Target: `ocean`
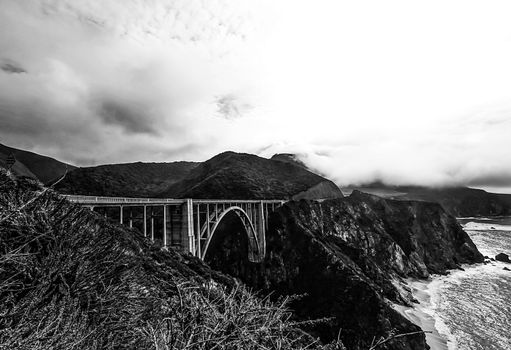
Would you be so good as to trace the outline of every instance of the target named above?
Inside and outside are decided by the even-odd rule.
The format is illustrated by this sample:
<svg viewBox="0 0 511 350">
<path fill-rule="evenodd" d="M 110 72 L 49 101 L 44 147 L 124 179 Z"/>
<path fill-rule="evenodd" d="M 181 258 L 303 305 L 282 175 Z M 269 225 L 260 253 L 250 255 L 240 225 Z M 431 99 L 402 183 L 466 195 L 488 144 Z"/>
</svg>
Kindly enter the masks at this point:
<svg viewBox="0 0 511 350">
<path fill-rule="evenodd" d="M 511 270 L 511 264 L 493 261 L 487 264 L 479 264 L 472 266 L 464 266 L 465 271 L 454 271 L 446 276 L 433 276 L 430 283 L 416 282 L 414 289 L 419 293 L 421 302 L 419 309 L 433 319 L 434 328 L 445 341 L 444 345 L 450 350 L 511 350 L 511 271 L 504 270 L 505 266 Z M 502 252 L 511 256 L 511 217 L 498 217 L 496 218 L 462 218 L 458 219 L 482 254 L 492 258 L 497 254 Z M 432 340 L 431 348 L 442 348 Z"/>
</svg>

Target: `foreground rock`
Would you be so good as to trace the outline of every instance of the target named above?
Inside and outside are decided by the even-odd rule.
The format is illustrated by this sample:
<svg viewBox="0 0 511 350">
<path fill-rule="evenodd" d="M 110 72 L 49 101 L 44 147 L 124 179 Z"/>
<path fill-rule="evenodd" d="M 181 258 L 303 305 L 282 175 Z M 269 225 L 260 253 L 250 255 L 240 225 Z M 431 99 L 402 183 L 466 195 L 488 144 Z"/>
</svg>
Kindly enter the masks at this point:
<svg viewBox="0 0 511 350">
<path fill-rule="evenodd" d="M 267 291 L 275 291 L 277 295 L 304 295 L 293 303 L 293 308 L 302 320 L 332 317 L 330 321 L 320 324 L 311 324 L 306 329 L 326 341 L 340 337 L 348 349 L 368 349 L 374 337 L 387 337 L 392 331 L 400 334 L 417 332 L 421 330 L 394 310 L 390 302 L 410 304 L 411 300 L 405 289 L 400 287 L 400 279 L 407 277 L 425 278 L 431 273 L 445 273 L 463 263 L 483 262 L 483 257 L 453 217 L 449 216 L 437 203 L 393 201 L 355 192 L 349 198 L 326 201 L 320 203 L 304 201 L 287 203 L 270 219 L 270 228 L 267 235 L 267 257 L 262 265 L 251 264 L 247 261 L 239 263 L 241 257 L 235 254 L 243 244 L 233 239 L 244 235 L 225 231 L 214 244 L 222 244 L 222 249 L 215 249 L 208 258 L 210 264 L 240 278 L 255 287 Z M 381 348 L 414 350 L 427 348 L 424 335 L 420 333 L 394 339 Z"/>
<path fill-rule="evenodd" d="M 508 255 L 503 253 L 500 253 L 495 256 L 495 260 L 507 263 L 511 263 L 511 260 L 510 260 Z"/>
</svg>

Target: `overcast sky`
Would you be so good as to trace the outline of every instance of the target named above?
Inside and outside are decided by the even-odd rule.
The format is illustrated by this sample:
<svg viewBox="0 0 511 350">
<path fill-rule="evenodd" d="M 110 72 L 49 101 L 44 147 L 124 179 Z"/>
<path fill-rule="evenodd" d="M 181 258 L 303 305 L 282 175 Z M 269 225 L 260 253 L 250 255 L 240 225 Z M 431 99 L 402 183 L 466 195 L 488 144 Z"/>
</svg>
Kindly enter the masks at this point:
<svg viewBox="0 0 511 350">
<path fill-rule="evenodd" d="M 0 142 L 51 156 L 81 166 L 106 163 L 140 161 L 204 160 L 224 150 L 254 153 L 266 157 L 278 152 L 299 153 L 305 162 L 342 185 L 379 180 L 394 184 L 446 185 L 463 184 L 500 191 L 511 188 L 511 5 L 510 1 L 355 1 L 143 0 L 32 1 L 0 0 Z"/>
</svg>

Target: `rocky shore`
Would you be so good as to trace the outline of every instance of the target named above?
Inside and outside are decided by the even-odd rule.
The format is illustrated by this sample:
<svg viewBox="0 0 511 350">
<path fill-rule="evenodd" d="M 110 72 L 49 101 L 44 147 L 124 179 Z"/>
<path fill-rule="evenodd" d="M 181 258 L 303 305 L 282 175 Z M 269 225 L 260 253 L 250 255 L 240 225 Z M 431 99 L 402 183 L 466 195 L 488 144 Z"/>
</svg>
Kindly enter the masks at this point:
<svg viewBox="0 0 511 350">
<path fill-rule="evenodd" d="M 339 336 L 348 349 L 368 349 L 373 338 L 387 337 L 391 334 L 416 333 L 405 337 L 395 338 L 381 347 L 391 349 L 427 349 L 426 340 L 419 327 L 394 309 L 393 304 L 412 305 L 414 298 L 404 280 L 409 277 L 426 278 L 432 273 L 444 274 L 450 269 L 460 268 L 460 264 L 482 262 L 483 258 L 473 243 L 454 218 L 446 213 L 439 204 L 421 202 L 388 200 L 354 191 L 350 197 L 320 202 L 302 201 L 287 203 L 271 217 L 267 240 L 267 258 L 261 265 L 251 264 L 235 253 L 243 245 L 241 233 L 227 230 L 222 239 L 222 249 L 216 249 L 207 260 L 211 266 L 239 278 L 251 286 L 276 296 L 289 295 L 302 295 L 292 305 L 299 320 L 327 318 L 326 322 L 309 324 L 305 329 L 327 342 Z"/>
</svg>

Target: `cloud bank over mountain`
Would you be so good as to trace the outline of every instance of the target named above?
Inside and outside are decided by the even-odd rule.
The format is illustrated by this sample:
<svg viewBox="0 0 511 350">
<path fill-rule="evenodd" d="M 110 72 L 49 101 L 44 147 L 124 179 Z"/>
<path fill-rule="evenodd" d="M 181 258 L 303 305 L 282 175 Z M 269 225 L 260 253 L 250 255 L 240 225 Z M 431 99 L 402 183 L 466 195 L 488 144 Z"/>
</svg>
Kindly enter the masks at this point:
<svg viewBox="0 0 511 350">
<path fill-rule="evenodd" d="M 343 184 L 380 180 L 397 184 L 464 184 L 478 186 L 511 187 L 511 162 L 507 160 L 511 146 L 511 30 L 507 20 L 511 9 L 507 2 L 435 1 L 417 5 L 406 1 L 341 3 L 334 1 L 260 1 L 133 0 L 120 2 L 111 0 L 70 2 L 51 0 L 28 2 L 0 0 L 0 142 L 25 148 L 80 165 L 132 161 L 203 160 L 226 149 L 268 155 L 279 152 L 299 153 L 307 164 Z"/>
</svg>

